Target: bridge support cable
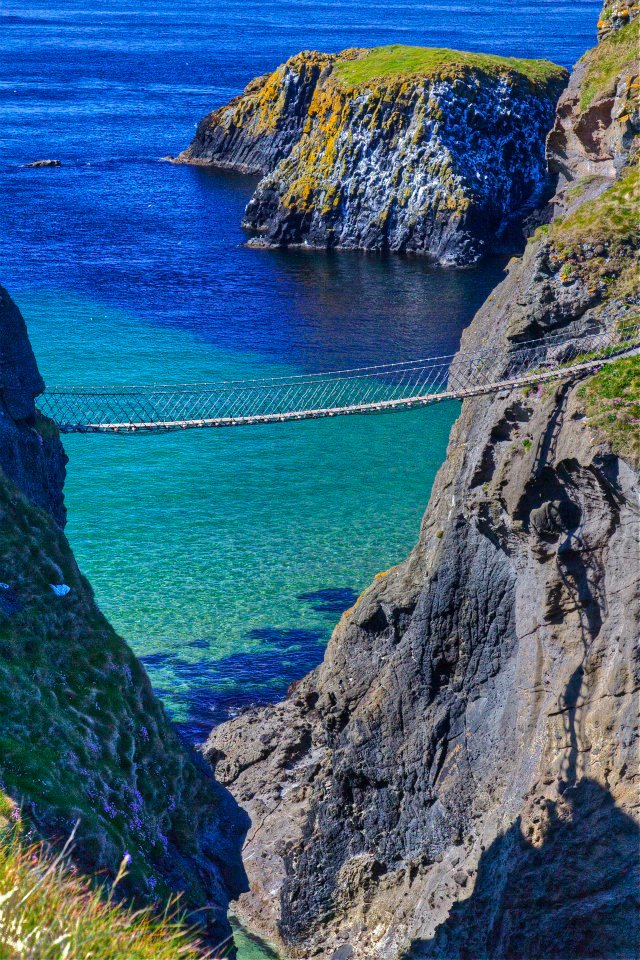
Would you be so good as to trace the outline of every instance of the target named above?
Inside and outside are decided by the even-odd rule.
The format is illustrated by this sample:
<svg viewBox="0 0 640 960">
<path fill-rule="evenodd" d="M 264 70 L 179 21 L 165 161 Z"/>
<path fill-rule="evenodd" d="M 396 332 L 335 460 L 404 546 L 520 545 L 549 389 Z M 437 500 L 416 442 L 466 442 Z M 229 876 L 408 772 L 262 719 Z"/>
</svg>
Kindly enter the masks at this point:
<svg viewBox="0 0 640 960">
<path fill-rule="evenodd" d="M 321 373 L 214 383 L 105 387 L 56 387 L 47 390 L 38 403 L 41 412 L 56 422 L 62 432 L 146 432 L 199 427 L 217 427 L 279 422 L 351 414 L 408 409 L 447 399 L 459 399 L 536 382 L 563 378 L 588 370 L 640 348 L 640 326 L 639 322 L 571 337 L 565 333 L 513 344 L 498 351 L 489 344 L 482 351 Z"/>
</svg>

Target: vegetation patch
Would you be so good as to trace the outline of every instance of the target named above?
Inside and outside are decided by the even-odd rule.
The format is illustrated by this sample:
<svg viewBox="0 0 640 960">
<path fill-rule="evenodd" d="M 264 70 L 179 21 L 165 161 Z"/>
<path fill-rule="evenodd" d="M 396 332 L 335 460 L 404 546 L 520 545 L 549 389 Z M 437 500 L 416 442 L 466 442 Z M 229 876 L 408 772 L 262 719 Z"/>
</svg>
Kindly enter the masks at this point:
<svg viewBox="0 0 640 960">
<path fill-rule="evenodd" d="M 597 197 L 585 201 L 571 213 L 539 227 L 533 240 L 543 245 L 548 258 L 548 266 L 557 280 L 569 287 L 576 285 L 582 296 L 589 295 L 591 307 L 616 301 L 619 305 L 618 320 L 626 325 L 638 320 L 640 305 L 640 291 L 638 283 L 640 236 L 640 219 L 638 212 L 640 201 L 640 171 L 637 166 L 630 165 L 623 170 L 619 178 Z M 577 192 L 584 181 L 579 181 L 574 188 Z"/>
<path fill-rule="evenodd" d="M 134 911 L 113 901 L 113 885 L 110 891 L 92 885 L 60 856 L 56 857 L 41 844 L 26 845 L 15 828 L 6 828 L 0 837 L 0 956 L 4 958 L 24 958 L 30 960 L 143 960 L 204 960 L 215 955 L 202 949 L 195 936 L 170 909 L 161 916 L 155 916 L 150 910 Z M 119 877 L 125 876 L 126 864 L 124 860 Z"/>
<path fill-rule="evenodd" d="M 545 60 L 532 60 L 464 52 L 443 48 L 433 48 L 399 45 L 392 45 L 366 50 L 360 58 L 339 61 L 334 68 L 334 75 L 343 85 L 351 88 L 376 80 L 422 76 L 434 78 L 457 76 L 473 69 L 492 77 L 515 75 L 525 78 L 537 87 L 546 89 L 551 81 L 564 81 L 568 75 L 565 69 Z"/>
<path fill-rule="evenodd" d="M 613 185 L 598 197 L 584 203 L 568 217 L 555 220 L 550 226 L 549 236 L 564 247 L 585 243 L 624 244 L 637 245 L 640 240 L 640 219 L 638 215 L 638 203 L 640 199 L 640 171 L 637 166 L 631 166 Z"/>
<path fill-rule="evenodd" d="M 608 95 L 613 96 L 620 75 L 627 69 L 637 74 L 638 68 L 639 20 L 635 20 L 600 42 L 598 46 L 588 52 L 583 59 L 587 66 L 586 73 L 582 84 L 580 106 L 583 112 L 596 100 Z"/>
<path fill-rule="evenodd" d="M 580 389 L 579 396 L 584 401 L 585 411 L 593 428 L 607 437 L 614 452 L 636 465 L 640 464 L 640 356 L 625 358 L 605 366 L 597 373 L 586 381 Z"/>
<path fill-rule="evenodd" d="M 77 823 L 77 850 L 85 867 L 114 876 L 125 850 L 133 857 L 122 889 L 149 900 L 166 900 L 174 880 L 191 907 L 206 902 L 206 893 L 196 870 L 191 870 L 189 858 L 198 847 L 198 832 L 203 822 L 213 816 L 219 798 L 214 786 L 187 757 L 153 693 L 140 664 L 97 609 L 89 586 L 79 572 L 66 537 L 45 513 L 32 505 L 0 473 L 0 582 L 4 584 L 0 601 L 0 789 L 20 807 L 25 820 L 43 837 L 66 838 Z M 51 587 L 64 584 L 71 589 L 59 597 Z M 8 813 L 0 806 L 0 820 Z"/>
</svg>

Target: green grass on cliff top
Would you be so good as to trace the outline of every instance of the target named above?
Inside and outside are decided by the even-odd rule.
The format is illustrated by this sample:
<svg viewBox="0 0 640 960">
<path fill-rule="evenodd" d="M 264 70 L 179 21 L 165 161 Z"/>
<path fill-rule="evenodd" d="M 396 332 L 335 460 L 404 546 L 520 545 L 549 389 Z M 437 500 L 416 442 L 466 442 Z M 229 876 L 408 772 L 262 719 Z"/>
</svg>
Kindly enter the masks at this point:
<svg viewBox="0 0 640 960">
<path fill-rule="evenodd" d="M 398 45 L 373 48 L 365 52 L 362 57 L 338 62 L 334 69 L 334 74 L 345 85 L 352 87 L 374 80 L 420 76 L 453 76 L 469 68 L 480 70 L 492 76 L 502 75 L 509 72 L 520 74 L 537 86 L 544 86 L 551 80 L 566 79 L 567 73 L 563 68 L 545 60 L 530 60 L 457 51 L 448 49 Z"/>
</svg>

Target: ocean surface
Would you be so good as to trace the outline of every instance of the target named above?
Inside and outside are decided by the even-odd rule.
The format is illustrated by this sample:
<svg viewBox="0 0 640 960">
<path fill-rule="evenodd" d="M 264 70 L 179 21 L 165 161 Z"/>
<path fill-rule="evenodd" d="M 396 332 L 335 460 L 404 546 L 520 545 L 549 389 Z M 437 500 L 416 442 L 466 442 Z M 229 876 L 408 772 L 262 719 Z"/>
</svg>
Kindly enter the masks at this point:
<svg viewBox="0 0 640 960">
<path fill-rule="evenodd" d="M 244 247 L 240 219 L 255 181 L 244 176 L 169 165 L 161 159 L 186 147 L 201 116 L 241 91 L 247 82 L 305 47 L 333 51 L 348 47 L 401 42 L 551 59 L 570 67 L 594 41 L 599 3 L 583 0 L 468 0 L 419 2 L 343 0 L 183 0 L 176 2 L 2 0 L 0 8 L 0 280 L 18 302 L 27 320 L 42 372 L 50 384 L 86 383 L 181 382 L 317 370 L 426 356 L 455 349 L 463 328 L 503 273 L 497 261 L 469 271 L 441 270 L 418 258 L 257 251 Z M 190 741 L 201 741 L 211 727 L 248 704 L 278 699 L 288 686 L 320 661 L 333 624 L 376 574 L 403 559 L 413 544 L 458 406 L 451 404 L 409 413 L 152 437 L 68 437 L 68 537 L 105 613 L 143 659 L 158 692 Z M 25 169 L 20 165 L 43 157 L 62 160 L 60 169 Z M 242 959 L 255 955 L 245 943 Z"/>
</svg>

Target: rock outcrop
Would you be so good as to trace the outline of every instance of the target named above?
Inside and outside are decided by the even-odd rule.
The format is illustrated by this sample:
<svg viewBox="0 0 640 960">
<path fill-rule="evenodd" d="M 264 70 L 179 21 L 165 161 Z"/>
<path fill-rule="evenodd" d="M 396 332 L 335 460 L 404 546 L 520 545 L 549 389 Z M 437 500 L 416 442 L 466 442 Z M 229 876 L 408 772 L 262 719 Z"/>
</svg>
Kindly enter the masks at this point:
<svg viewBox="0 0 640 960">
<path fill-rule="evenodd" d="M 330 70 L 337 57 L 314 52 L 304 52 L 293 57 L 271 74 L 266 74 L 251 81 L 241 95 L 234 98 L 231 102 L 203 118 L 198 125 L 195 137 L 189 147 L 176 158 L 178 162 L 232 169 L 245 173 L 265 175 L 276 168 L 279 162 L 288 156 L 303 134 L 308 114 L 320 77 Z"/>
<path fill-rule="evenodd" d="M 638 70 L 638 49 L 637 22 L 626 19 L 619 29 L 605 33 L 598 47 L 586 54 L 577 64 L 569 86 L 559 100 L 554 126 L 548 138 L 549 165 L 551 173 L 559 176 L 558 195 L 566 201 L 566 186 L 581 180 L 581 191 L 573 198 L 583 202 L 585 189 L 593 196 L 615 177 L 627 162 L 637 129 L 640 107 L 637 82 Z"/>
<path fill-rule="evenodd" d="M 191 146 L 176 159 L 180 162 L 207 163 L 264 175 L 245 213 L 244 226 L 260 235 L 259 245 L 385 250 L 424 253 L 446 263 L 471 264 L 485 254 L 513 246 L 516 229 L 524 213 L 541 198 L 547 184 L 544 141 L 553 120 L 555 103 L 566 81 L 566 71 L 544 61 L 528 61 L 421 48 L 389 47 L 325 55 L 314 52 L 298 54 L 272 74 L 253 81 L 241 96 L 202 120 Z"/>
<path fill-rule="evenodd" d="M 0 469 L 33 503 L 49 512 L 60 527 L 64 526 L 66 516 L 63 493 L 66 463 L 66 456 L 56 431 L 36 412 L 35 399 L 45 388 L 38 370 L 22 316 L 4 288 L 0 287 Z"/>
<path fill-rule="evenodd" d="M 206 764 L 182 745 L 154 694 L 143 667 L 98 610 L 90 587 L 79 571 L 64 532 L 63 485 L 66 459 L 55 425 L 36 412 L 35 400 L 44 388 L 21 315 L 5 290 L 0 293 L 0 790 L 22 808 L 25 820 L 36 833 L 55 841 L 69 837 L 76 825 L 74 859 L 85 870 L 114 876 L 126 852 L 132 859 L 121 889 L 141 901 L 159 901 L 182 893 L 184 907 L 199 912 L 216 943 L 231 934 L 226 915 L 229 900 L 247 886 L 239 854 L 247 822 L 228 792 L 216 782 Z"/>
<path fill-rule="evenodd" d="M 406 562 L 380 576 L 338 623 L 321 666 L 295 686 L 284 703 L 247 713 L 212 731 L 206 755 L 252 819 L 244 854 L 251 890 L 239 900 L 240 915 L 254 928 L 278 942 L 286 956 L 391 960 L 432 957 L 450 960 L 631 960 L 638 947 L 640 780 L 638 719 L 640 607 L 638 358 L 631 358 L 584 379 L 464 401 L 415 546 Z M 537 232 L 464 334 L 463 350 L 491 347 L 502 357 L 520 340 L 558 330 L 577 332 L 637 321 L 639 309 L 636 138 L 640 125 L 628 91 L 637 89 L 636 66 L 625 58 L 618 29 L 585 57 L 562 100 L 549 158 L 562 175 L 560 190 Z M 597 102 L 599 121 L 583 125 L 584 111 Z M 584 158 L 598 170 L 595 191 Z M 616 63 L 604 82 L 599 63 Z"/>
</svg>

